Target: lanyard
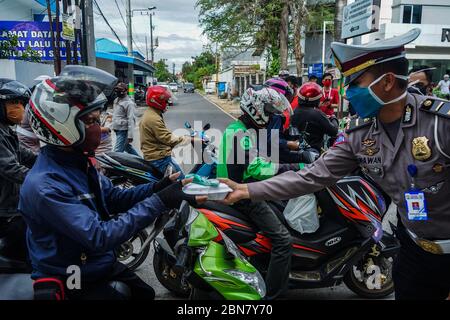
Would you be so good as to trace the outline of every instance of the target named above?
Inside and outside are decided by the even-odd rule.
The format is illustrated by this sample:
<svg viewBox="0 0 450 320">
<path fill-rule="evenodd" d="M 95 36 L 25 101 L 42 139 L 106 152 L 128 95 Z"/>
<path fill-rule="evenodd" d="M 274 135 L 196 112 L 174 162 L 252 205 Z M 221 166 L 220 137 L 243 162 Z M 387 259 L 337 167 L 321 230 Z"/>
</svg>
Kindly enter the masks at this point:
<svg viewBox="0 0 450 320">
<path fill-rule="evenodd" d="M 330 88 L 330 90 L 328 92 L 328 100 L 331 100 L 331 96 L 332 88 Z M 325 89 L 323 89 L 323 96 L 325 97 L 326 96 Z"/>
</svg>

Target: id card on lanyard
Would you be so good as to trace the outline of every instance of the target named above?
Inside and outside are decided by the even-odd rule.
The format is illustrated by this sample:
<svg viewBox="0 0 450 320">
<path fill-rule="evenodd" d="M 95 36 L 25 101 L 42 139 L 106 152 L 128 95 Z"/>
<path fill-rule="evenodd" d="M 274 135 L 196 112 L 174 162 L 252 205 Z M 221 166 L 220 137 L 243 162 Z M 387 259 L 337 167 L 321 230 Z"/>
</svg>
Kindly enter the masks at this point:
<svg viewBox="0 0 450 320">
<path fill-rule="evenodd" d="M 415 188 L 415 177 L 417 174 L 417 167 L 414 165 L 408 165 L 408 172 L 411 177 L 412 181 L 410 190 L 405 193 L 406 208 L 409 220 L 414 221 L 424 221 L 428 220 L 428 213 L 425 196 L 424 192 L 420 191 Z"/>
</svg>

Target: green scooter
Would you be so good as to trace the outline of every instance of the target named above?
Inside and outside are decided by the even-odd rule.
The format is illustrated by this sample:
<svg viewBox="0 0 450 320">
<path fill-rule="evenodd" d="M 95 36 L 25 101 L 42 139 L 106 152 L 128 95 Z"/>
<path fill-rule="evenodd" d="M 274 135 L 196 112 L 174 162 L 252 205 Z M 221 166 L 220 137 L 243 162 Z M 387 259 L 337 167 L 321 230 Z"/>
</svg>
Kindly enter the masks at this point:
<svg viewBox="0 0 450 320">
<path fill-rule="evenodd" d="M 184 202 L 172 223 L 166 226 L 164 230 L 164 237 L 158 237 L 155 242 L 154 268 L 156 276 L 163 286 L 180 296 L 195 299 L 257 300 L 262 299 L 266 293 L 265 282 L 261 275 L 253 265 L 248 262 L 231 239 L 219 230 L 196 208 L 190 207 L 188 203 Z"/>
</svg>

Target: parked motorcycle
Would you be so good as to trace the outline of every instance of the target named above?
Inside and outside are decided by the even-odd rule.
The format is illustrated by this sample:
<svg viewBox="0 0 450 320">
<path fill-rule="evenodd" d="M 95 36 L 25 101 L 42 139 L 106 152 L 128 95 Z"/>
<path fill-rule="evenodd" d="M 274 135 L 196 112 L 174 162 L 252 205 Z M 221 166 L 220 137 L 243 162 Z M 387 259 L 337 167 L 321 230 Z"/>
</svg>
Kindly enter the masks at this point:
<svg viewBox="0 0 450 320">
<path fill-rule="evenodd" d="M 321 211 L 319 230 L 310 234 L 302 234 L 290 228 L 283 216 L 284 203 L 270 202 L 271 206 L 289 230 L 293 239 L 293 251 L 289 285 L 289 289 L 317 288 L 332 287 L 344 282 L 348 288 L 363 298 L 382 298 L 392 294 L 394 287 L 392 276 L 392 262 L 399 249 L 398 241 L 390 234 L 383 233 L 382 220 L 386 212 L 386 204 L 381 192 L 366 179 L 359 176 L 350 176 L 339 181 L 334 185 L 315 194 Z M 154 270 L 159 281 L 168 289 L 182 297 L 200 298 L 251 299 L 262 297 L 263 290 L 258 275 L 248 264 L 253 266 L 262 274 L 266 273 L 270 256 L 271 242 L 245 215 L 228 206 L 213 202 L 208 202 L 200 208 L 190 208 L 185 223 L 181 213 L 179 222 L 166 227 L 161 238 L 155 240 Z M 230 275 L 241 280 L 238 284 L 236 279 L 229 280 Z M 259 296 L 254 292 L 261 292 Z"/>
</svg>

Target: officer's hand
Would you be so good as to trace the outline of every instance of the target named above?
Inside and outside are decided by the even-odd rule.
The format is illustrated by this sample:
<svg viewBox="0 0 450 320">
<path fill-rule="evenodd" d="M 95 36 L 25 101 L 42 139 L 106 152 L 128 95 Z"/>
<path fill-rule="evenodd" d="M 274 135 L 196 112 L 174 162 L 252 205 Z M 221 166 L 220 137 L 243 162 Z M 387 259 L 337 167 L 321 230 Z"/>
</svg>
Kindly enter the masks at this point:
<svg viewBox="0 0 450 320">
<path fill-rule="evenodd" d="M 164 177 L 164 178 L 157 182 L 153 185 L 153 192 L 155 193 L 160 191 L 164 189 L 169 186 L 178 179 L 181 173 L 180 171 L 169 176 Z"/>
<path fill-rule="evenodd" d="M 220 178 L 219 181 L 229 186 L 233 191 L 229 193 L 225 199 L 221 201 L 220 202 L 227 205 L 231 205 L 240 200 L 245 199 L 250 199 L 250 197 L 247 184 L 239 184 L 229 179 L 226 179 Z"/>
</svg>

